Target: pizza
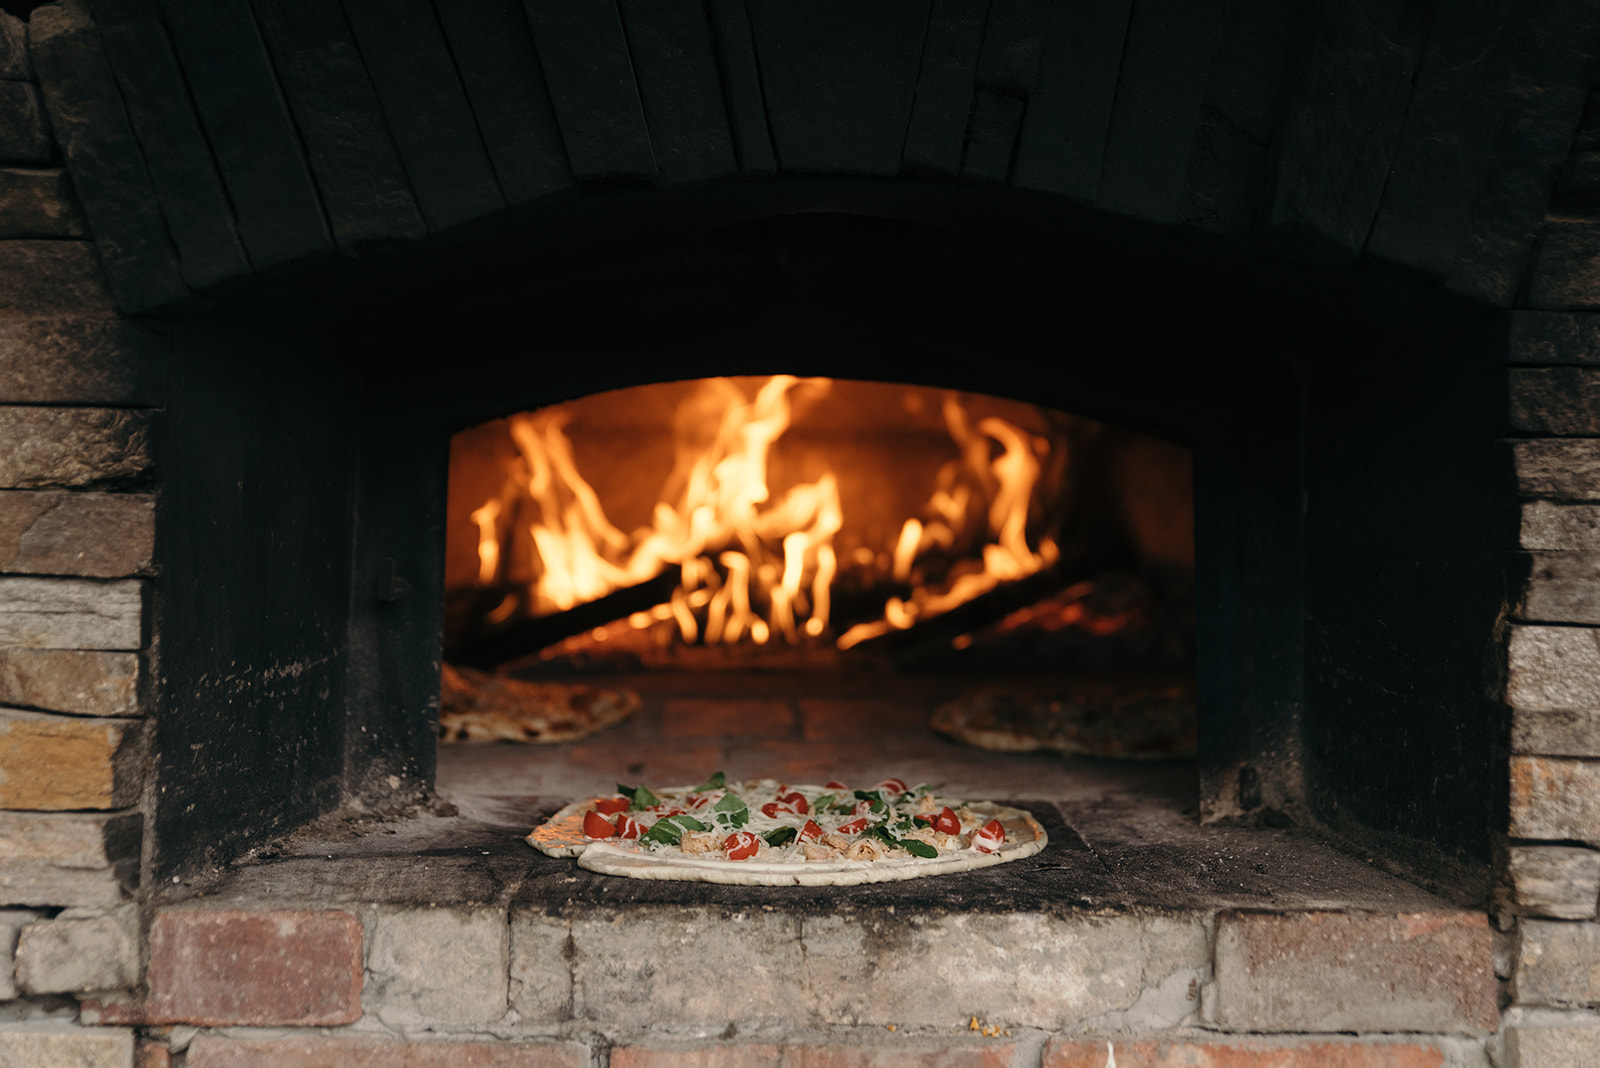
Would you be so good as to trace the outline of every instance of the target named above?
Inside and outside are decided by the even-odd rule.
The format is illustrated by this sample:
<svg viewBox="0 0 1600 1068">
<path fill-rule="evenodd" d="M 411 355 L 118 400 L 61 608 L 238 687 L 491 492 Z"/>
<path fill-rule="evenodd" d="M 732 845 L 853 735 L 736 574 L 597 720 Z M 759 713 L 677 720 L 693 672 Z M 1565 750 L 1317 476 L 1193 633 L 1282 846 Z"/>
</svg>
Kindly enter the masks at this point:
<svg viewBox="0 0 1600 1068">
<path fill-rule="evenodd" d="M 729 784 L 720 771 L 698 786 L 663 789 L 619 785 L 616 794 L 570 803 L 527 836 L 528 844 L 553 857 L 577 857 L 580 867 L 600 873 L 642 879 L 699 881 L 753 885 L 846 885 L 899 880 L 982 868 L 1035 855 L 1049 842 L 1045 830 L 1027 811 L 991 802 L 971 802 L 941 796 L 926 785 L 911 786 L 893 777 L 864 790 L 833 780 L 821 786 L 783 784 L 769 778 Z"/>
<path fill-rule="evenodd" d="M 640 707 L 640 698 L 632 690 L 603 688 L 586 685 L 529 681 L 493 675 L 467 667 L 456 667 L 447 663 L 442 667 L 439 728 L 441 742 L 503 740 L 517 742 L 554 743 L 580 739 L 628 718 Z"/>
<path fill-rule="evenodd" d="M 1044 688 L 993 687 L 970 692 L 936 708 L 929 726 L 965 744 L 998 752 L 1054 751 L 1067 755 L 1135 759 L 1194 757 L 1199 733 L 1194 683 L 1188 681 L 1139 684 L 1087 681 Z"/>
</svg>

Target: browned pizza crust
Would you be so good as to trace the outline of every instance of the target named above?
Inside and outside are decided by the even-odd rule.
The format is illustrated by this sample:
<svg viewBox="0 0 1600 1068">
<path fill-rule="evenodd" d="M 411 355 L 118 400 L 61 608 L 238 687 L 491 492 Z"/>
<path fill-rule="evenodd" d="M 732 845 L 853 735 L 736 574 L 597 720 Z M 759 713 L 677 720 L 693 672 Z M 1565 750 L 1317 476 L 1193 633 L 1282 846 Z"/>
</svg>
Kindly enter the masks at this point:
<svg viewBox="0 0 1600 1068">
<path fill-rule="evenodd" d="M 1195 693 L 1192 681 L 1168 683 L 1080 682 L 1045 688 L 992 687 L 971 692 L 939 707 L 932 716 L 931 727 L 963 743 L 988 750 L 1015 752 L 1050 750 L 1072 755 L 1134 759 L 1193 757 L 1198 733 Z"/>
<path fill-rule="evenodd" d="M 534 743 L 555 743 L 577 740 L 626 719 L 640 707 L 640 697 L 631 690 L 602 688 L 585 685 L 528 681 L 492 675 L 474 669 L 444 664 L 442 672 L 439 726 L 440 741 L 508 741 Z"/>
</svg>

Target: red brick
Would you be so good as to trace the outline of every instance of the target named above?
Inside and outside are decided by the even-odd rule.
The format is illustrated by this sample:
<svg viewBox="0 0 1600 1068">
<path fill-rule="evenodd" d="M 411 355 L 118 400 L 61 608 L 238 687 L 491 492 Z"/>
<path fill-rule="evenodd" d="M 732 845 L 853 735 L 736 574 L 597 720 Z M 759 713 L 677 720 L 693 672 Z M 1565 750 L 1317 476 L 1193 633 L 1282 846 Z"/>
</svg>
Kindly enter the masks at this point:
<svg viewBox="0 0 1600 1068">
<path fill-rule="evenodd" d="M 190 1044 L 185 1068 L 587 1068 L 591 1061 L 586 1046 L 564 1042 L 502 1042 L 406 1041 L 309 1035 L 278 1039 L 229 1039 L 212 1035 L 198 1035 Z"/>
<path fill-rule="evenodd" d="M 903 701 L 859 699 L 808 698 L 797 702 L 802 714 L 804 735 L 808 740 L 833 741 L 850 738 L 860 733 L 865 725 L 878 729 L 889 727 L 921 730 L 927 726 L 931 713 L 918 701 Z"/>
<path fill-rule="evenodd" d="M 794 713 L 788 701 L 729 699 L 676 699 L 665 702 L 662 724 L 662 736 L 669 738 L 788 737 L 794 732 Z"/>
<path fill-rule="evenodd" d="M 1276 1041 L 1270 1040 L 1210 1039 L 1159 1041 L 1087 1040 L 1053 1038 L 1046 1047 L 1041 1068 L 1106 1068 L 1111 1045 L 1119 1068 L 1442 1068 L 1444 1053 L 1431 1045 L 1411 1043 L 1364 1043 L 1354 1040 L 1309 1039 Z"/>
<path fill-rule="evenodd" d="M 354 1022 L 362 1016 L 362 922 L 343 911 L 290 911 L 175 910 L 158 913 L 151 929 L 147 1013 L 151 1021 L 190 1023 L 209 1026 L 327 1026 Z"/>
<path fill-rule="evenodd" d="M 136 1045 L 133 1068 L 170 1068 L 171 1062 L 171 1055 L 165 1042 L 148 1041 L 142 1040 Z"/>
<path fill-rule="evenodd" d="M 1219 915 L 1216 942 L 1217 1023 L 1223 1030 L 1238 1032 L 1347 1032 L 1380 1031 L 1489 1032 L 1498 1028 L 1497 987 L 1492 967 L 1491 934 L 1484 914 L 1452 911 L 1409 913 L 1278 912 L 1242 910 Z"/>
<path fill-rule="evenodd" d="M 617 1046 L 611 1050 L 610 1068 L 896 1068 L 915 1065 L 919 1068 L 1010 1068 L 1018 1053 L 1014 1041 L 941 1041 L 910 1036 L 894 1041 L 876 1040 L 869 1044 L 832 1043 L 799 1045 L 703 1043 L 667 1046 Z M 1103 1061 L 1094 1068 L 1103 1068 Z"/>
<path fill-rule="evenodd" d="M 125 992 L 107 992 L 97 995 L 85 995 L 78 998 L 80 1023 L 89 1026 L 143 1026 L 151 1023 L 142 996 Z"/>
</svg>

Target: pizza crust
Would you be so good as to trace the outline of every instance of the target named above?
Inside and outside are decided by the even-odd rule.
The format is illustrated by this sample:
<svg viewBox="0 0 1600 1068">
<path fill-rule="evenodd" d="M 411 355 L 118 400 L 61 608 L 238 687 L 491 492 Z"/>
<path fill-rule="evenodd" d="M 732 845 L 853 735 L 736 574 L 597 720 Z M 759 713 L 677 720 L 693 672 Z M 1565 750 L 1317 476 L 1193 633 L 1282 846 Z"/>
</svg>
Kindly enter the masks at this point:
<svg viewBox="0 0 1600 1068">
<path fill-rule="evenodd" d="M 1052 689 L 992 687 L 966 693 L 936 708 L 929 726 L 967 745 L 998 752 L 1029 752 L 1049 749 L 1064 755 L 1128 759 L 1193 758 L 1199 732 L 1194 683 L 1185 681 L 1141 683 L 1093 682 L 1066 683 Z"/>
<path fill-rule="evenodd" d="M 631 690 L 602 688 L 588 685 L 530 681 L 493 675 L 467 667 L 446 664 L 442 667 L 439 730 L 441 742 L 472 741 L 503 741 L 549 744 L 578 740 L 630 717 L 640 706 L 640 697 Z"/>
<path fill-rule="evenodd" d="M 565 806 L 524 839 L 533 847 L 553 857 L 578 857 L 578 867 L 599 873 L 637 879 L 711 882 L 732 885 L 783 886 L 838 886 L 895 881 L 974 870 L 1031 857 L 1048 845 L 1048 833 L 1028 811 L 992 802 L 971 802 L 966 808 L 984 820 L 999 819 L 1007 831 L 1007 842 L 990 854 L 971 848 L 942 852 L 937 858 L 899 857 L 867 861 L 844 860 L 808 861 L 802 859 L 729 861 L 718 855 L 693 856 L 668 848 L 653 852 L 584 837 L 582 818 L 595 799 L 587 799 Z M 793 789 L 810 792 L 821 788 L 801 785 Z"/>
</svg>

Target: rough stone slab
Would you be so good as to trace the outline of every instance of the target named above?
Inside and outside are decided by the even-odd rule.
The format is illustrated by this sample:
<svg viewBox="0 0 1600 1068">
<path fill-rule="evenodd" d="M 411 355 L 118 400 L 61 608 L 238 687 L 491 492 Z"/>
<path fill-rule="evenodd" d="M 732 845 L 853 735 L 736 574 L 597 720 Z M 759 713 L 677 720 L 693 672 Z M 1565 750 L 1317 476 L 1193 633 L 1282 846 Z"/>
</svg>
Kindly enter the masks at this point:
<svg viewBox="0 0 1600 1068">
<path fill-rule="evenodd" d="M 21 930 L 36 920 L 45 918 L 47 914 L 38 910 L 0 909 L 0 1001 L 12 999 L 18 996 L 14 972 L 14 958 Z"/>
<path fill-rule="evenodd" d="M 976 86 L 1002 94 L 1025 99 L 1034 87 L 1043 49 L 1041 6 L 1028 0 L 996 0 L 990 5 L 976 76 Z"/>
<path fill-rule="evenodd" d="M 428 233 L 365 66 L 340 7 L 319 0 L 256 0 L 252 7 L 292 113 L 340 249 L 356 253 L 369 246 L 420 240 Z"/>
<path fill-rule="evenodd" d="M 744 0 L 710 0 L 707 8 L 717 49 L 728 112 L 728 119 L 741 172 L 747 174 L 769 174 L 777 170 L 755 50 L 753 34 Z"/>
<path fill-rule="evenodd" d="M 1513 625 L 1509 628 L 1507 702 L 1519 711 L 1600 709 L 1600 630 L 1576 627 L 1548 627 Z"/>
<path fill-rule="evenodd" d="M 1159 223 L 1178 221 L 1187 166 L 1196 135 L 1208 73 L 1228 9 L 1226 0 L 1143 0 L 1133 8 L 1106 143 L 1100 186 L 1095 201 L 1098 208 Z"/>
<path fill-rule="evenodd" d="M 1538 440 L 1513 442 L 1511 448 L 1521 496 L 1573 500 L 1600 500 L 1600 440 Z"/>
<path fill-rule="evenodd" d="M 11 489 L 89 486 L 140 479 L 150 473 L 149 417 L 145 412 L 102 408 L 57 408 L 0 406 L 0 487 Z"/>
<path fill-rule="evenodd" d="M 0 239 L 33 238 L 84 238 L 88 236 L 87 224 L 65 171 L 58 169 L 27 169 L 0 167 Z"/>
<path fill-rule="evenodd" d="M 1600 1050 L 1600 1025 L 1580 1023 L 1572 1025 L 1526 1026 L 1509 1027 L 1506 1032 L 1507 1068 L 1585 1068 L 1595 1062 L 1596 1050 Z"/>
<path fill-rule="evenodd" d="M 1509 372 L 1510 402 L 1510 425 L 1514 433 L 1580 437 L 1600 435 L 1600 368 L 1574 367 L 1543 367 L 1539 368 L 1512 368 Z"/>
<path fill-rule="evenodd" d="M 1105 1068 L 1114 1055 L 1117 1064 L 1149 1068 L 1446 1068 L 1445 1052 L 1427 1041 L 1376 1040 L 1353 1037 L 1309 1036 L 1291 1039 L 1264 1039 L 1224 1036 L 1201 1036 L 1153 1039 L 1112 1035 L 1102 1038 L 1052 1037 L 1045 1048 L 1041 1068 Z"/>
<path fill-rule="evenodd" d="M 1078 201 L 1092 201 L 1098 191 L 1107 132 L 1111 116 L 1132 0 L 1111 0 L 1107 3 L 1050 5 L 1044 24 L 1045 45 L 1019 139 L 1013 179 L 1016 186 L 1059 194 Z"/>
<path fill-rule="evenodd" d="M 29 648 L 122 651 L 140 650 L 142 643 L 142 592 L 139 580 L 104 582 L 74 579 L 0 577 L 0 645 Z"/>
<path fill-rule="evenodd" d="M 929 1 L 882 5 L 863 5 L 846 0 L 752 0 L 748 5 L 778 166 L 788 171 L 893 175 L 899 171 L 913 101 L 929 11 Z M 852 28 L 848 35 L 838 31 L 845 24 Z"/>
<path fill-rule="evenodd" d="M 190 1023 L 205 1026 L 333 1026 L 351 1023 L 361 1017 L 363 928 L 360 919 L 344 911 L 183 909 L 158 911 L 150 930 L 147 1013 L 152 1022 Z"/>
<path fill-rule="evenodd" d="M 99 23 L 102 45 L 120 87 L 135 136 L 142 147 L 150 180 L 178 253 L 180 272 L 188 285 L 199 290 L 210 290 L 251 273 L 251 266 L 234 228 L 232 211 L 183 78 L 154 4 L 134 3 L 129 0 L 92 0 Z"/>
<path fill-rule="evenodd" d="M 109 578 L 129 576 L 149 570 L 152 561 L 155 519 L 155 499 L 150 495 L 0 490 L 0 573 L 56 575 Z"/>
<path fill-rule="evenodd" d="M 256 270 L 266 270 L 331 250 L 333 245 L 309 169 L 247 0 L 160 0 L 166 25 L 234 211 L 237 231 Z"/>
<path fill-rule="evenodd" d="M 1455 264 L 1445 282 L 1447 288 L 1500 307 L 1510 306 L 1522 285 L 1529 254 L 1549 206 L 1551 194 L 1579 122 L 1600 41 L 1600 10 L 1586 0 L 1555 0 L 1541 5 L 1516 5 L 1520 17 L 1509 86 L 1504 96 L 1508 106 L 1490 151 L 1490 161 L 1472 203 Z M 1534 298 L 1532 308 L 1549 307 Z"/>
<path fill-rule="evenodd" d="M 95 245 L 86 241 L 20 239 L 0 242 L 0 319 L 49 319 L 78 316 L 91 317 L 110 317 L 116 310 Z"/>
<path fill-rule="evenodd" d="M 1292 102 L 1278 142 L 1264 224 L 1273 244 L 1286 253 L 1331 266 L 1350 262 L 1360 252 L 1376 214 L 1400 136 L 1417 66 L 1426 42 L 1427 20 L 1413 17 L 1410 9 L 1381 0 L 1359 0 L 1326 8 L 1297 98 Z"/>
<path fill-rule="evenodd" d="M 139 928 L 137 910 L 130 905 L 112 911 L 68 909 L 53 919 L 38 921 L 21 930 L 16 956 L 16 976 L 19 987 L 29 994 L 81 993 L 133 988 L 139 981 Z"/>
<path fill-rule="evenodd" d="M 1600 709 L 1562 709 L 1538 711 L 1516 710 L 1513 715 L 1512 736 L 1512 750 L 1519 754 L 1551 756 L 1600 757 Z"/>
<path fill-rule="evenodd" d="M 960 172 L 969 119 L 973 109 L 978 62 L 985 35 L 986 0 L 933 0 L 903 155 L 904 162 L 914 167 L 952 175 Z"/>
<path fill-rule="evenodd" d="M 100 810 L 128 807 L 136 803 L 143 784 L 145 734 L 143 721 L 60 716 L 0 707 L 0 808 L 24 810 Z"/>
<path fill-rule="evenodd" d="M 311 1035 L 264 1039 L 234 1038 L 205 1034 L 197 1036 L 189 1046 L 185 1068 L 590 1068 L 592 1061 L 588 1047 L 574 1042 L 540 1041 L 419 1039 L 412 1041 L 321 1035 Z"/>
<path fill-rule="evenodd" d="M 170 344 L 165 336 L 140 323 L 115 319 L 0 320 L 0 404 L 159 404 L 163 394 L 161 381 Z"/>
<path fill-rule="evenodd" d="M 74 650 L 0 648 L 0 704 L 90 716 L 119 717 L 138 715 L 141 668 L 139 654 Z"/>
<path fill-rule="evenodd" d="M 22 19 L 8 13 L 0 12 L 0 79 L 26 81 L 34 78 L 27 50 L 27 28 Z"/>
<path fill-rule="evenodd" d="M 1015 97 L 1001 95 L 981 88 L 977 94 L 961 172 L 965 177 L 998 182 L 1005 181 L 1009 173 L 1015 145 L 1023 118 L 1025 102 Z"/>
<path fill-rule="evenodd" d="M 1531 501 L 1522 506 L 1522 519 L 1519 543 L 1524 549 L 1571 551 L 1600 551 L 1600 505 L 1561 505 L 1546 501 Z"/>
<path fill-rule="evenodd" d="M 1469 214 L 1504 114 L 1512 102 L 1507 89 L 1518 31 L 1526 5 L 1511 0 L 1442 4 L 1435 15 L 1393 163 L 1366 246 L 1368 256 L 1442 278 L 1453 267 L 1457 250 L 1471 221 Z"/>
<path fill-rule="evenodd" d="M 1537 1005 L 1567 1008 L 1600 1006 L 1600 924 L 1524 918 L 1519 925 L 1518 954 L 1511 982 L 1512 1001 L 1524 1005 Z"/>
<path fill-rule="evenodd" d="M 0 81 L 0 160 L 12 163 L 42 164 L 51 162 L 55 155 L 55 147 L 38 87 L 27 81 Z"/>
<path fill-rule="evenodd" d="M 573 172 L 580 178 L 595 180 L 618 177 L 644 177 L 654 174 L 655 162 L 620 17 L 614 3 L 578 5 L 527 4 L 527 14 Z"/>
<path fill-rule="evenodd" d="M 1571 365 L 1600 365 L 1600 315 L 1589 314 L 1519 310 L 1510 314 L 1507 361 L 1515 365 L 1548 366 Z"/>
<path fill-rule="evenodd" d="M 425 220 L 432 231 L 446 230 L 502 209 L 505 203 L 432 5 L 426 0 L 344 0 L 343 6 L 384 111 L 386 121 Z"/>
<path fill-rule="evenodd" d="M 168 1042 L 163 1039 L 139 1039 L 135 1045 L 133 1068 L 171 1068 L 172 1060 Z"/>
<path fill-rule="evenodd" d="M 96 239 L 107 279 L 123 310 L 137 313 L 180 302 L 190 295 L 178 268 L 178 260 L 112 72 L 100 46 L 99 36 L 82 5 L 46 5 L 30 17 L 30 50 L 38 71 L 55 134 Z"/>
<path fill-rule="evenodd" d="M 1510 851 L 1508 867 L 1514 908 L 1523 914 L 1561 919 L 1594 919 L 1600 906 L 1600 852 L 1576 847 L 1552 846 L 1514 846 Z"/>
<path fill-rule="evenodd" d="M 633 70 L 660 181 L 664 185 L 707 180 L 735 173 L 737 164 L 709 25 L 700 0 L 620 0 L 619 7 L 624 23 Z"/>
<path fill-rule="evenodd" d="M 670 1041 L 661 1040 L 613 1045 L 608 1068 L 761 1068 L 888 1068 L 892 1065 L 916 1065 L 925 1068 L 999 1068 L 1034 1063 L 1017 1040 L 978 1038 L 974 1036 L 874 1036 L 863 1038 L 841 1036 L 833 1041 L 731 1042 L 719 1039 Z M 1105 1049 L 1101 1046 L 1102 1060 L 1094 1068 L 1102 1068 Z"/>
<path fill-rule="evenodd" d="M 499 1020 L 507 1011 L 509 935 L 507 916 L 503 909 L 437 909 L 385 910 L 377 918 L 367 962 L 372 981 L 363 998 L 369 1011 L 390 1027 L 416 1027 L 443 1024 L 482 1024 Z"/>
<path fill-rule="evenodd" d="M 1512 756 L 1510 763 L 1510 833 L 1513 838 L 1541 840 L 1575 840 L 1600 845 L 1600 762 L 1540 756 Z"/>
<path fill-rule="evenodd" d="M 1580 552 L 1528 552 L 1530 572 L 1524 588 L 1513 609 L 1514 614 L 1520 619 L 1532 622 L 1600 624 L 1600 553 Z"/>
<path fill-rule="evenodd" d="M 1555 311 L 1600 311 L 1600 221 L 1580 218 L 1552 218 L 1546 223 L 1535 250 L 1529 273 L 1529 304 L 1531 308 Z"/>
<path fill-rule="evenodd" d="M 130 1029 L 87 1028 L 55 1023 L 35 1024 L 0 1024 L 0 1068 L 131 1068 L 133 1061 L 134 1032 Z"/>
<path fill-rule="evenodd" d="M 445 33 L 501 189 L 508 204 L 522 204 L 573 187 L 575 183 L 521 0 L 461 0 L 434 7 Z"/>
<path fill-rule="evenodd" d="M 1380 1031 L 1492 1032 L 1498 1028 L 1497 987 L 1492 967 L 1490 931 L 1484 914 L 1447 912 L 1398 914 L 1312 912 L 1290 913 L 1231 911 L 1218 916 L 1216 943 L 1216 1021 L 1224 1030 L 1269 1032 Z"/>
<path fill-rule="evenodd" d="M 21 813 L 0 811 L 0 904 L 92 907 L 118 904 L 137 883 L 143 819 L 138 813 Z"/>
<path fill-rule="evenodd" d="M 541 909 L 514 908 L 510 915 L 510 936 L 509 1003 L 524 1021 L 533 1024 L 557 1023 L 572 1018 L 573 990 L 569 943 L 570 927 L 566 921 L 546 915 Z"/>
</svg>

